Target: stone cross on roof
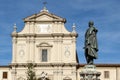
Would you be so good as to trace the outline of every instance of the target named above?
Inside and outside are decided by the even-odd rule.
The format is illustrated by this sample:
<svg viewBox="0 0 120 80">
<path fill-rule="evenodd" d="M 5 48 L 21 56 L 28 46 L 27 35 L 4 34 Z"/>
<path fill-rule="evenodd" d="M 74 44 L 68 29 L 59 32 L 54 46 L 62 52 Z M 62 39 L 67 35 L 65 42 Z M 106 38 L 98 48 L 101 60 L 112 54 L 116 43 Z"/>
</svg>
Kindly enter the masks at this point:
<svg viewBox="0 0 120 80">
<path fill-rule="evenodd" d="M 48 12 L 47 8 L 46 7 L 47 2 L 43 2 L 44 6 L 42 10 L 40 11 L 47 11 Z"/>
</svg>

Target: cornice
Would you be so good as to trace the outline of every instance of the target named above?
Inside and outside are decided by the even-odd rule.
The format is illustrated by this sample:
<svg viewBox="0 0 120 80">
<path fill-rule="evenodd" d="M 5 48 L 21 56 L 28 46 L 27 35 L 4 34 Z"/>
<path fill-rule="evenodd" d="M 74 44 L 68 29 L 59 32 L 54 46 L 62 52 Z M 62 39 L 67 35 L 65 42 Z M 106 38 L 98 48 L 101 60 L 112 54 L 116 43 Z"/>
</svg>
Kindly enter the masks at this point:
<svg viewBox="0 0 120 80">
<path fill-rule="evenodd" d="M 29 17 L 24 18 L 24 22 L 61 22 L 65 23 L 66 21 L 66 19 L 61 17 L 57 16 L 54 14 L 44 11 L 41 12 L 37 14 L 33 14 L 32 16 L 27 16 Z M 46 15 L 52 18 L 54 19 L 52 20 L 36 20 L 37 16 L 38 17 L 43 15 Z"/>
<path fill-rule="evenodd" d="M 61 33 L 57 33 L 45 34 L 38 34 L 32 33 L 28 33 L 26 34 L 12 34 L 12 37 L 78 37 L 78 34 L 76 33 L 71 33 L 67 34 Z"/>
<path fill-rule="evenodd" d="M 34 23 L 41 22 L 65 22 L 65 20 L 58 20 L 54 19 L 52 20 L 23 20 L 26 22 L 36 22 Z"/>
<path fill-rule="evenodd" d="M 95 64 L 96 67 L 120 67 L 120 64 Z M 87 64 L 80 64 L 79 63 L 78 68 L 83 67 Z"/>
<path fill-rule="evenodd" d="M 12 32 L 11 37 L 17 37 L 18 34 L 17 33 L 13 33 Z"/>
<path fill-rule="evenodd" d="M 34 63 L 32 64 L 36 67 L 49 67 L 52 66 L 50 67 L 59 66 L 77 66 L 79 64 L 75 63 Z M 27 64 L 29 63 L 13 63 L 9 66 L 14 67 L 27 67 Z"/>
<path fill-rule="evenodd" d="M 3 65 L 1 66 L 0 67 L 1 68 L 12 68 L 8 65 Z"/>
<path fill-rule="evenodd" d="M 54 37 L 55 36 L 59 37 L 60 35 L 62 37 L 66 34 L 62 33 L 52 33 L 51 35 Z"/>
<path fill-rule="evenodd" d="M 76 33 L 71 33 L 70 35 L 73 37 L 78 37 L 78 34 Z"/>
</svg>

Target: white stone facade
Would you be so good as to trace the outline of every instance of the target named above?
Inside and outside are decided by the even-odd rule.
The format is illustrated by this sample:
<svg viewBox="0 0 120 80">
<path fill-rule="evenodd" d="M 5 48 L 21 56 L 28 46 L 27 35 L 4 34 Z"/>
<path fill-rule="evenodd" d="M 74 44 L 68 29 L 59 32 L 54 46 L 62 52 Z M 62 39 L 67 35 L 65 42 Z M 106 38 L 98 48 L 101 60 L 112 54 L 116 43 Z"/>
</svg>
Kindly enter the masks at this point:
<svg viewBox="0 0 120 80">
<path fill-rule="evenodd" d="M 24 19 L 25 25 L 24 29 L 20 32 L 13 31 L 15 32 L 12 33 L 13 43 L 13 57 L 11 65 L 12 69 L 12 80 L 17 80 L 21 78 L 22 79 L 26 79 L 26 72 L 27 68 L 25 67 L 28 62 L 32 63 L 36 65 L 35 70 L 37 78 L 40 78 L 42 73 L 46 73 L 49 80 L 62 80 L 68 78 L 74 80 L 76 80 L 76 65 L 78 64 L 76 60 L 76 43 L 77 33 L 75 32 L 70 32 L 66 30 L 64 24 L 66 21 L 65 19 L 58 16 L 54 15 L 50 13 L 46 10 L 42 10 L 40 13 L 33 15 Z"/>
</svg>

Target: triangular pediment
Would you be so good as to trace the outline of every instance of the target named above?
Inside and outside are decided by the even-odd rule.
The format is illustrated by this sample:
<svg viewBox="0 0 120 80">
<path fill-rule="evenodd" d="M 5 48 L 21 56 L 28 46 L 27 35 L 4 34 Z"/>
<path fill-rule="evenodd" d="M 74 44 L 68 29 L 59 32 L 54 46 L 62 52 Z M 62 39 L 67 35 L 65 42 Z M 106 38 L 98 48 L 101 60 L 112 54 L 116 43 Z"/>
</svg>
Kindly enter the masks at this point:
<svg viewBox="0 0 120 80">
<path fill-rule="evenodd" d="M 39 21 L 45 20 L 43 21 L 49 20 L 53 20 L 53 18 L 47 15 L 42 15 L 38 17 L 35 19 Z"/>
<path fill-rule="evenodd" d="M 66 22 L 66 20 L 65 19 L 50 13 L 46 11 L 43 11 L 37 14 L 35 14 L 24 19 L 25 22 L 29 22 L 30 21 L 36 22 L 47 21 L 47 22 L 50 21 L 55 21 Z"/>
</svg>

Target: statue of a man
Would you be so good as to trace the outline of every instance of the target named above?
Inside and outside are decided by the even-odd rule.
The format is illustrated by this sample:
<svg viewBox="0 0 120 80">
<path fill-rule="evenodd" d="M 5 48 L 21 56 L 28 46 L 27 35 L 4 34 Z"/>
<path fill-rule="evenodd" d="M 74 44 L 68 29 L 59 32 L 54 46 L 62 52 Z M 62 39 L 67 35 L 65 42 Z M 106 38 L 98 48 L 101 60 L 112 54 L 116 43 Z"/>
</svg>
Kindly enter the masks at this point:
<svg viewBox="0 0 120 80">
<path fill-rule="evenodd" d="M 85 48 L 84 46 L 85 51 L 85 55 L 87 63 L 88 64 L 93 64 L 93 59 L 97 59 L 98 55 L 97 54 L 98 48 L 97 39 L 96 35 L 98 30 L 94 27 L 94 22 L 90 21 L 89 23 L 89 27 L 86 32 L 85 35 Z"/>
</svg>

